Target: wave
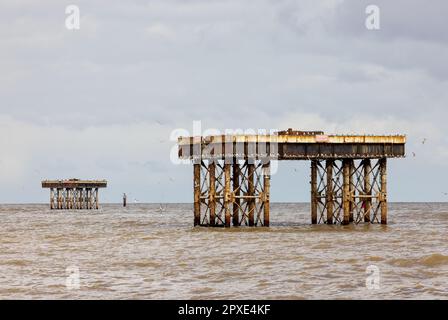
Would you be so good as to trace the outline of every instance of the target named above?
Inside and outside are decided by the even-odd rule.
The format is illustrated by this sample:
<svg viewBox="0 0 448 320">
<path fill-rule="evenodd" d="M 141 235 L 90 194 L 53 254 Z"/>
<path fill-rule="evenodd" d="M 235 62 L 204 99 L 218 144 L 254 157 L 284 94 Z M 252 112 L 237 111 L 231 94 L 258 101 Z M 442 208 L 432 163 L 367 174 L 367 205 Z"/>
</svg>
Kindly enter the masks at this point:
<svg viewBox="0 0 448 320">
<path fill-rule="evenodd" d="M 438 253 L 428 255 L 417 258 L 403 258 L 393 259 L 388 262 L 394 266 L 403 267 L 411 267 L 419 265 L 429 267 L 435 267 L 443 265 L 448 265 L 448 256 Z"/>
</svg>

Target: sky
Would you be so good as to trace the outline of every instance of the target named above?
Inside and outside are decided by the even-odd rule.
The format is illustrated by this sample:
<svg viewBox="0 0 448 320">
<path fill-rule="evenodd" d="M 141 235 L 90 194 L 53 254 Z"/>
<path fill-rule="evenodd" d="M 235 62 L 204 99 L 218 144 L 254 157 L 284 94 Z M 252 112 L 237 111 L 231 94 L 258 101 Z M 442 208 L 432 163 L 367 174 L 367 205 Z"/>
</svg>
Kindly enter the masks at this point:
<svg viewBox="0 0 448 320">
<path fill-rule="evenodd" d="M 108 188 L 100 192 L 101 202 L 120 202 L 123 191 L 134 202 L 192 202 L 192 165 L 174 164 L 169 158 L 175 147 L 175 134 L 193 132 L 193 121 L 201 121 L 201 129 L 276 129 L 321 130 L 329 134 L 407 134 L 406 159 L 390 159 L 388 167 L 388 201 L 448 201 L 448 106 L 448 2 L 441 0 L 433 0 L 430 5 L 425 0 L 295 0 L 159 0 L 155 1 L 73 0 L 1 0 L 0 6 L 0 203 L 48 203 L 49 193 L 40 186 L 40 180 L 65 178 L 108 179 Z M 309 201 L 309 162 L 282 162 L 271 180 L 271 201 Z M 366 7 L 372 4 L 380 9 L 380 30 L 369 30 L 366 26 Z M 67 5 L 77 5 L 80 11 L 80 29 L 71 30 L 66 27 Z"/>
</svg>

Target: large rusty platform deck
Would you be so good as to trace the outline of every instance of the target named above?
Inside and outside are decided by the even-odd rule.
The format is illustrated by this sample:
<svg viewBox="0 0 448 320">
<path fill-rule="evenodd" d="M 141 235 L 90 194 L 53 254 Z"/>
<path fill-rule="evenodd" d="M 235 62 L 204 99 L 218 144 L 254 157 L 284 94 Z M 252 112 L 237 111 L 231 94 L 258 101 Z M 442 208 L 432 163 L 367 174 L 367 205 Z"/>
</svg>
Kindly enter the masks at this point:
<svg viewBox="0 0 448 320">
<path fill-rule="evenodd" d="M 271 177 L 270 164 L 272 160 L 311 160 L 311 223 L 342 224 L 357 223 L 387 223 L 387 175 L 386 170 L 387 158 L 399 158 L 405 156 L 406 137 L 402 135 L 327 135 L 320 131 L 295 131 L 289 129 L 268 135 L 247 135 L 243 134 L 187 137 L 179 137 L 178 142 L 178 155 L 180 159 L 192 160 L 194 169 L 194 225 L 213 226 L 269 226 L 270 181 Z"/>
<path fill-rule="evenodd" d="M 326 135 L 322 133 L 315 134 L 308 132 L 301 134 L 287 134 L 288 131 L 284 131 L 279 134 L 269 135 L 224 135 L 200 137 L 180 137 L 178 141 L 179 149 L 179 158 L 184 159 L 192 159 L 199 156 L 203 159 L 211 158 L 218 159 L 224 159 L 230 157 L 242 158 L 255 157 L 282 160 L 294 160 L 354 158 L 358 159 L 367 158 L 385 158 L 403 157 L 405 153 L 405 147 L 406 137 L 402 135 Z"/>
</svg>

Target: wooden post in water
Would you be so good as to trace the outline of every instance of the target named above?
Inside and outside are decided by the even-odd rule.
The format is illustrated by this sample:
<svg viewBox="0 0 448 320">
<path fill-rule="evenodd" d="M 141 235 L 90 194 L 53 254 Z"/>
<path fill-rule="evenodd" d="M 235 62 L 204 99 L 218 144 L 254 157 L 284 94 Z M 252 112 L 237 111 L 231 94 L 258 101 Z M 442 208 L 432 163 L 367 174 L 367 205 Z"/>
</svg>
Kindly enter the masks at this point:
<svg viewBox="0 0 448 320">
<path fill-rule="evenodd" d="M 230 207 L 231 201 L 230 174 L 230 163 L 225 163 L 224 166 L 224 197 L 223 199 L 224 203 L 225 223 L 225 227 L 230 227 L 231 221 L 231 209 Z"/>
<path fill-rule="evenodd" d="M 313 224 L 317 224 L 317 208 L 318 204 L 317 193 L 317 160 L 311 160 L 311 183 L 310 181 L 311 187 L 311 223 Z"/>
<path fill-rule="evenodd" d="M 200 225 L 200 217 L 201 201 L 200 196 L 201 198 L 201 174 L 200 176 L 201 168 L 201 164 L 199 163 L 194 163 L 193 168 L 194 166 L 194 226 Z"/>
<path fill-rule="evenodd" d="M 371 200 L 371 183 L 370 179 L 371 169 L 371 160 L 369 159 L 364 159 L 363 162 L 364 184 L 364 196 L 366 196 L 363 201 L 364 211 L 364 222 L 370 222 Z"/>
<path fill-rule="evenodd" d="M 122 204 L 123 202 L 123 207 L 126 207 L 127 203 L 127 197 L 126 193 L 123 193 L 123 200 Z"/>
<path fill-rule="evenodd" d="M 249 215 L 248 213 L 249 221 L 249 226 L 254 226 L 255 204 L 255 200 L 254 196 L 255 196 L 254 176 L 255 170 L 255 165 L 251 162 L 255 161 L 253 159 L 249 159 L 248 162 L 248 172 L 247 176 L 248 180 L 248 192 L 249 200 L 248 198 L 249 208 Z"/>
<path fill-rule="evenodd" d="M 326 161 L 326 202 L 327 220 L 327 224 L 332 224 L 333 222 L 333 213 L 334 209 L 333 196 L 333 168 L 334 160 L 330 159 Z"/>
<path fill-rule="evenodd" d="M 215 170 L 216 166 L 214 160 L 210 160 L 209 167 L 208 165 L 209 173 L 209 200 L 210 222 L 209 222 L 211 226 L 215 226 L 216 214 L 216 204 L 215 200 L 216 186 Z"/>
<path fill-rule="evenodd" d="M 240 185 L 239 181 L 240 175 L 240 168 L 238 160 L 234 157 L 233 166 L 233 172 L 232 183 L 234 200 L 233 203 L 233 214 L 232 218 L 233 222 L 233 226 L 238 226 L 240 225 L 239 220 L 240 200 L 239 195 L 240 197 Z"/>
<path fill-rule="evenodd" d="M 346 225 L 349 224 L 350 220 L 350 163 L 348 159 L 344 159 L 342 162 L 343 168 L 343 188 L 342 192 L 343 204 L 343 219 L 342 224 Z"/>
<path fill-rule="evenodd" d="M 262 169 L 263 171 L 263 192 L 264 196 L 263 213 L 263 225 L 267 227 L 269 227 L 270 223 L 270 161 L 265 162 L 267 163 L 263 163 Z"/>
<path fill-rule="evenodd" d="M 381 187 L 380 194 L 381 200 L 380 198 L 381 204 L 380 203 L 381 208 L 381 224 L 387 224 L 387 158 L 383 158 L 379 160 L 380 162 L 380 179 Z"/>
</svg>

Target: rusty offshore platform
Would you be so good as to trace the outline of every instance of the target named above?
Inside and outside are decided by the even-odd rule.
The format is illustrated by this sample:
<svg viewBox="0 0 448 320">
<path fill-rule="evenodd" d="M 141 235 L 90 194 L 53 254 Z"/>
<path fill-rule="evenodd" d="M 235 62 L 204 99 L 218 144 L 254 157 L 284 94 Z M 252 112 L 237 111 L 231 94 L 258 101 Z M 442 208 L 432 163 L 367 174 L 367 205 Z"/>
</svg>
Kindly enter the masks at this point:
<svg viewBox="0 0 448 320">
<path fill-rule="evenodd" d="M 99 196 L 98 189 L 107 187 L 107 180 L 89 180 L 69 179 L 67 180 L 46 180 L 42 181 L 42 188 L 50 188 L 50 209 L 99 209 Z"/>
<path fill-rule="evenodd" d="M 194 225 L 213 226 L 269 226 L 270 202 L 270 168 L 271 160 L 311 160 L 311 223 L 342 224 L 357 223 L 387 223 L 387 176 L 386 172 L 387 158 L 404 157 L 406 137 L 402 135 L 327 135 L 319 131 L 296 131 L 290 129 L 269 135 L 226 135 L 183 137 L 178 138 L 179 158 L 192 160 L 194 169 Z"/>
</svg>

